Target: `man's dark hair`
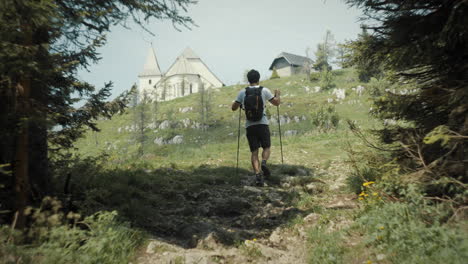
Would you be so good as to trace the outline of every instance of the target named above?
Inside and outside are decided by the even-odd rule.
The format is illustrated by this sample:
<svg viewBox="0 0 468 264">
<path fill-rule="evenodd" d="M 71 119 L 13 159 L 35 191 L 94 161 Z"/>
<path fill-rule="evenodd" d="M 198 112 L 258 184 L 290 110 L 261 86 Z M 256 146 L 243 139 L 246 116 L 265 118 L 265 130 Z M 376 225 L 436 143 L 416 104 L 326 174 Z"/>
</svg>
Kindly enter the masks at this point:
<svg viewBox="0 0 468 264">
<path fill-rule="evenodd" d="M 251 83 L 258 83 L 260 79 L 260 75 L 259 72 L 253 69 L 251 70 L 247 73 L 247 78 L 249 82 L 249 83 L 253 84 Z"/>
</svg>

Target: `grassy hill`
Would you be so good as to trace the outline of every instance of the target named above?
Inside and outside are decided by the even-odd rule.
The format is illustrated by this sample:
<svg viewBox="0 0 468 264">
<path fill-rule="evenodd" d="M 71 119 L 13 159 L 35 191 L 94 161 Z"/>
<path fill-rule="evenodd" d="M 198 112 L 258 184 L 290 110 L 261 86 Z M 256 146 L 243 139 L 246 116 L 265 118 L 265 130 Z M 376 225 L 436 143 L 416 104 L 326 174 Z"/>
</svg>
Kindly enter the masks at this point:
<svg viewBox="0 0 468 264">
<path fill-rule="evenodd" d="M 90 132 L 75 144 L 80 153 L 90 157 L 103 153 L 110 155 L 110 160 L 117 164 L 132 162 L 143 162 L 153 167 L 163 167 L 172 164 L 183 167 L 201 164 L 224 166 L 235 166 L 236 158 L 238 120 L 239 114 L 231 111 L 230 106 L 237 94 L 246 85 L 235 85 L 211 90 L 211 110 L 207 129 L 202 128 L 200 112 L 200 94 L 193 94 L 170 101 L 158 103 L 156 110 L 152 104 L 147 106 L 147 119 L 145 133 L 146 140 L 143 146 L 143 156 L 137 155 L 138 144 L 135 139 L 137 135 L 135 122 L 136 118 L 135 109 L 129 108 L 124 114 L 115 116 L 110 120 L 100 120 L 97 125 L 103 131 L 99 133 Z M 377 124 L 368 117 L 369 106 L 368 95 L 360 97 L 351 89 L 361 84 L 356 81 L 353 70 L 334 70 L 336 88 L 345 88 L 347 95 L 343 101 L 328 103 L 328 99 L 336 99 L 331 90 L 316 92 L 314 87 L 319 86 L 319 81 L 309 82 L 303 75 L 262 81 L 261 85 L 271 90 L 280 89 L 282 93 L 282 104 L 280 108 L 280 114 L 287 124 L 282 124 L 284 159 L 287 164 L 301 164 L 311 159 L 325 162 L 337 156 L 344 156 L 342 149 L 347 140 L 354 140 L 347 128 L 346 119 L 351 119 L 367 129 Z M 323 132 L 314 125 L 315 113 L 322 107 L 334 106 L 340 118 L 338 129 Z M 270 128 L 272 135 L 272 160 L 275 164 L 280 162 L 279 142 L 276 107 L 268 104 L 267 113 L 272 120 Z M 249 152 L 243 128 L 245 117 L 242 112 L 241 135 L 241 167 L 249 167 Z M 155 138 L 160 142 L 169 141 L 178 135 L 183 137 L 183 144 L 155 144 Z M 169 128 L 162 129 L 165 125 Z"/>
<path fill-rule="evenodd" d="M 140 107 L 130 108 L 123 114 L 98 122 L 99 133 L 89 132 L 76 143 L 77 153 L 90 157 L 86 159 L 79 158 L 55 173 L 60 178 L 57 182 L 66 183 L 71 174 L 72 204 L 82 215 L 102 214 L 88 220 L 107 232 L 96 237 L 100 248 L 105 240 L 111 249 L 104 255 L 90 247 L 72 253 L 78 256 L 95 256 L 112 259 L 103 263 L 234 263 L 328 263 L 464 263 L 466 248 L 465 225 L 451 227 L 438 224 L 440 213 L 422 199 L 414 199 L 414 188 L 404 183 L 395 183 L 398 171 L 388 160 L 388 153 L 377 151 L 366 146 L 348 129 L 347 119 L 363 129 L 364 136 L 371 137 L 365 129 L 382 127 L 380 122 L 368 115 L 375 88 L 384 89 L 379 83 L 362 84 L 366 87 L 363 95 L 359 96 L 353 88 L 360 85 L 352 69 L 333 71 L 335 88 L 346 90 L 346 98 L 337 101 L 332 89 L 316 92 L 319 81 L 310 82 L 302 76 L 261 81 L 262 86 L 283 91 L 280 114 L 286 123 L 282 125 L 284 158 L 285 164 L 281 164 L 277 123 L 272 121 L 272 155 L 270 165 L 272 177 L 266 180 L 267 186 L 260 188 L 253 187 L 248 146 L 242 124 L 241 133 L 240 174 L 235 172 L 239 112 L 231 112 L 230 104 L 244 85 L 235 85 L 213 90 L 208 126 L 204 127 L 200 113 L 200 93 L 153 105 L 146 105 L 145 141 L 140 147 L 135 121 Z M 389 186 L 396 191 L 408 191 L 409 203 L 394 199 L 387 194 Z M 322 124 L 329 122 L 334 115 L 339 121 L 336 127 L 327 130 Z M 268 106 L 267 111 L 270 117 L 276 118 L 276 107 Z M 165 144 L 175 139 L 183 139 L 179 144 Z M 116 255 L 113 244 L 123 245 Z M 436 220 L 431 226 L 428 216 Z"/>
</svg>

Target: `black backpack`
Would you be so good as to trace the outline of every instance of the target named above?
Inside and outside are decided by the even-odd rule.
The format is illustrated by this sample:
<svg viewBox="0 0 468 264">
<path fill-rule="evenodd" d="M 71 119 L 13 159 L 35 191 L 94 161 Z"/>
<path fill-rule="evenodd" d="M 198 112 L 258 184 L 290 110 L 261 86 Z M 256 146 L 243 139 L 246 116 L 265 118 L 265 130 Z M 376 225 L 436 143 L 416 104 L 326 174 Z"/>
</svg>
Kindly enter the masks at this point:
<svg viewBox="0 0 468 264">
<path fill-rule="evenodd" d="M 263 116 L 264 106 L 263 100 L 262 97 L 262 91 L 263 87 L 260 86 L 259 88 L 253 88 L 247 87 L 246 89 L 244 101 L 244 108 L 247 120 L 252 121 L 257 121 L 261 120 Z"/>
</svg>

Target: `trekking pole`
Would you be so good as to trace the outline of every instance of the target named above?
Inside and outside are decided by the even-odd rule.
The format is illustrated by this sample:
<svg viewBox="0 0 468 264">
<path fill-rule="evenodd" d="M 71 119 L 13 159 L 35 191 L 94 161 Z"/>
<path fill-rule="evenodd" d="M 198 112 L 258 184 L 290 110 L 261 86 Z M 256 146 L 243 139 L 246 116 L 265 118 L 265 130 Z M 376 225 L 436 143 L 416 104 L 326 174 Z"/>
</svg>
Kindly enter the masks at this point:
<svg viewBox="0 0 468 264">
<path fill-rule="evenodd" d="M 282 141 L 281 128 L 280 119 L 279 104 L 277 107 L 278 122 L 279 128 L 280 147 L 281 151 L 281 160 L 282 164 L 284 164 L 283 157 Z"/>
<path fill-rule="evenodd" d="M 238 176 L 239 160 L 239 155 L 240 139 L 240 132 L 241 116 L 241 110 L 242 110 L 240 106 L 239 109 L 239 113 L 238 130 L 238 140 L 237 151 L 237 155 L 236 172 L 236 176 Z"/>
</svg>

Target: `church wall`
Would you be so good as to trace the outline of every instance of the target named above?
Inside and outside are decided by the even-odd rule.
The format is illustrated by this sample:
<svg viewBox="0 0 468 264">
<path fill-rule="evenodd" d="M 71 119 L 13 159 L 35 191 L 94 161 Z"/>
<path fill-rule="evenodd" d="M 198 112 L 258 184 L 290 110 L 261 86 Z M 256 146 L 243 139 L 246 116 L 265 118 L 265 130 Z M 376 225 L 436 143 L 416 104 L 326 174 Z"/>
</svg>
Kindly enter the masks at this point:
<svg viewBox="0 0 468 264">
<path fill-rule="evenodd" d="M 145 92 L 152 100 L 154 98 L 156 90 L 154 87 L 156 84 L 161 78 L 161 76 L 140 76 L 139 79 L 138 90 L 140 95 L 141 95 Z"/>
<path fill-rule="evenodd" d="M 174 75 L 165 79 L 166 95 L 164 100 L 172 100 L 172 99 L 188 95 L 192 93 L 196 93 L 199 91 L 200 81 L 198 76 L 194 75 Z M 164 83 L 159 83 L 157 88 L 158 100 L 163 100 L 162 95 L 164 88 Z"/>
</svg>

